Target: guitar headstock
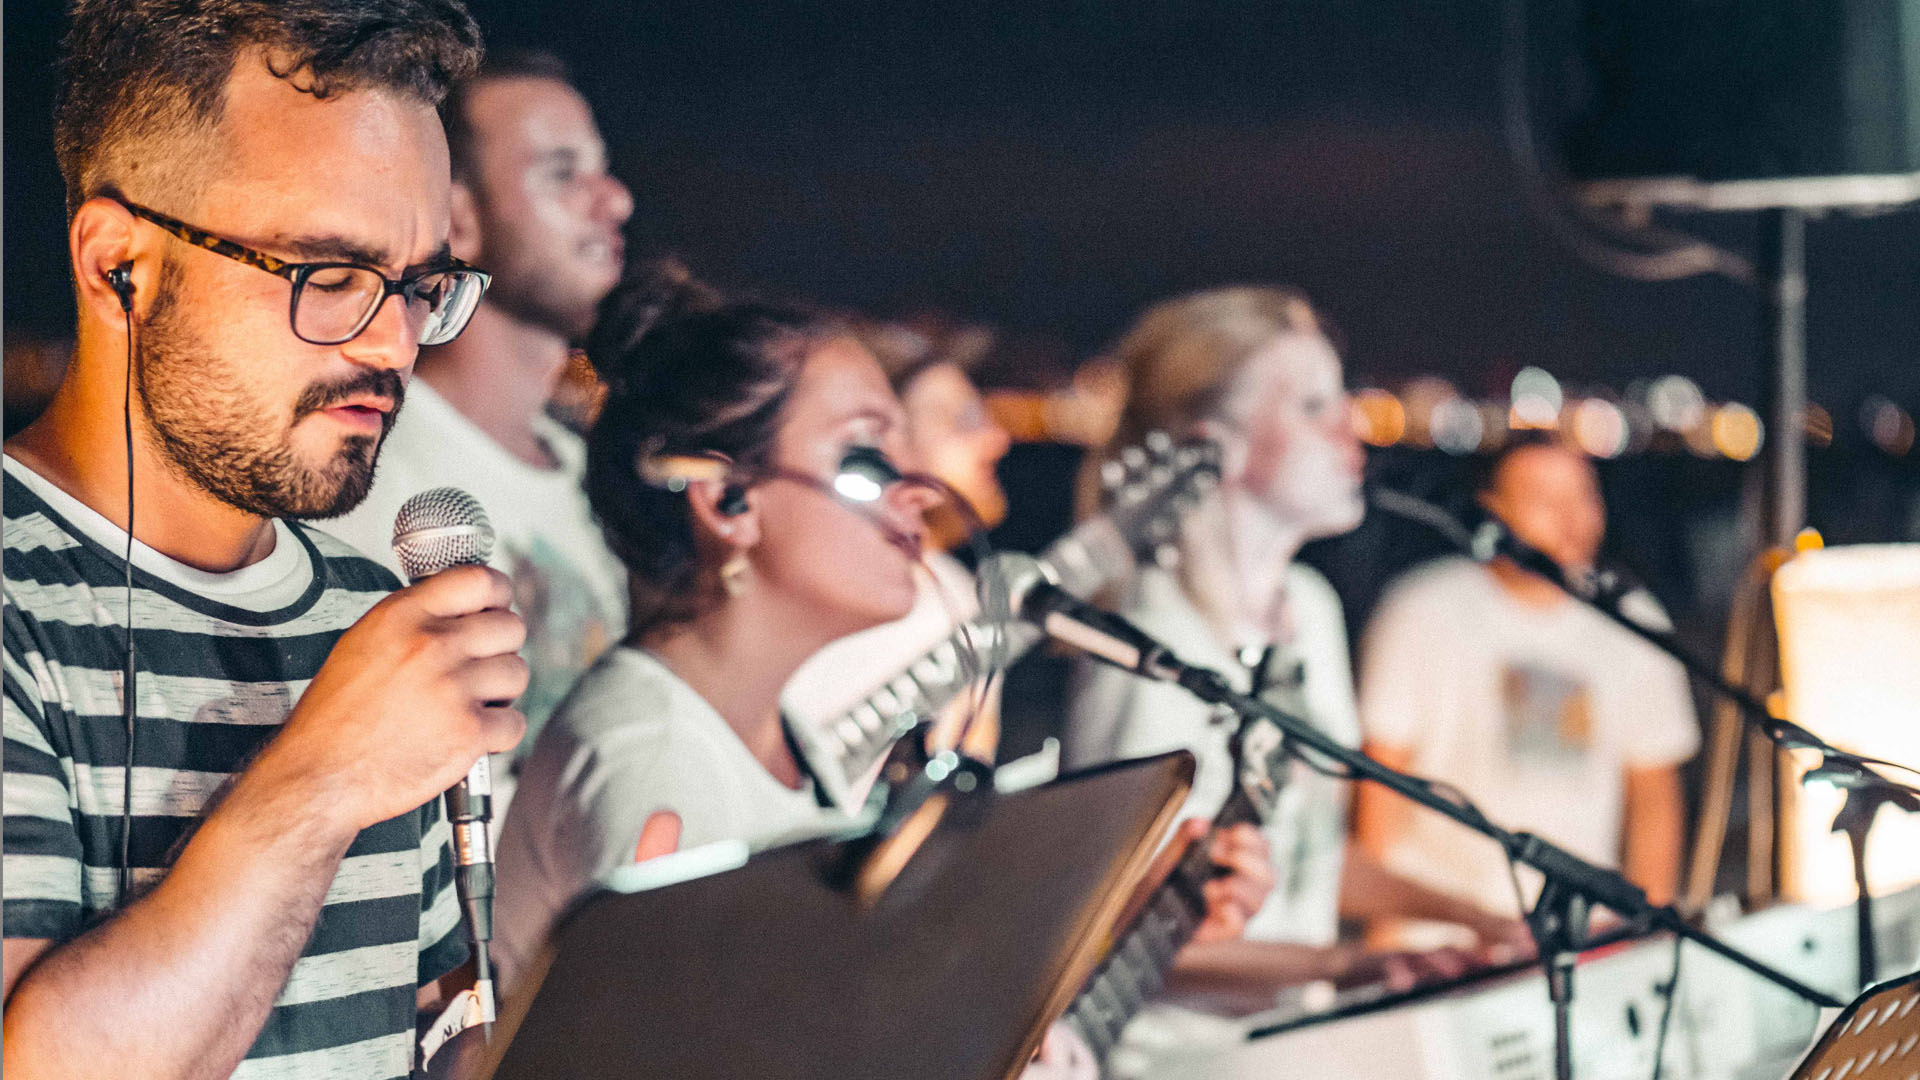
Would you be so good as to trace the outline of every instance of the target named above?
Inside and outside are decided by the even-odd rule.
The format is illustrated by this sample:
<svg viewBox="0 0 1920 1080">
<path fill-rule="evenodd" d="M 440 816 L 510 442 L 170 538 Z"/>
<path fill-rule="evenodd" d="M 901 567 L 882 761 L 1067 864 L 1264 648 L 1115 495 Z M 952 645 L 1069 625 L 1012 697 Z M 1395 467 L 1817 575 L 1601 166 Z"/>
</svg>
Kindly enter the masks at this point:
<svg viewBox="0 0 1920 1080">
<path fill-rule="evenodd" d="M 1220 475 L 1221 452 L 1217 444 L 1201 438 L 1177 443 L 1163 432 L 1150 432 L 1141 443 L 1126 447 L 1118 456 L 1102 464 L 1100 475 L 1106 516 L 1136 559 L 1162 561 L 1178 537 L 1181 518 L 1214 486 Z"/>
</svg>

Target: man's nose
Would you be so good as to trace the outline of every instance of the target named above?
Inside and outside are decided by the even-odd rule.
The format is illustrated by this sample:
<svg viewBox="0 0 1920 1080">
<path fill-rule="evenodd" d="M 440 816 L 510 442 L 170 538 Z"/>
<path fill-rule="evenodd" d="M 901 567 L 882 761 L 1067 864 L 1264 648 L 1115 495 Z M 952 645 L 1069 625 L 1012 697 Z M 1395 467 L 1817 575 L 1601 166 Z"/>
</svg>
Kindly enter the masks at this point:
<svg viewBox="0 0 1920 1080">
<path fill-rule="evenodd" d="M 356 362 L 367 366 L 398 370 L 410 368 L 417 357 L 419 346 L 419 327 L 404 298 L 396 293 L 382 300 L 373 318 L 361 333 L 341 346 L 343 353 Z"/>
</svg>

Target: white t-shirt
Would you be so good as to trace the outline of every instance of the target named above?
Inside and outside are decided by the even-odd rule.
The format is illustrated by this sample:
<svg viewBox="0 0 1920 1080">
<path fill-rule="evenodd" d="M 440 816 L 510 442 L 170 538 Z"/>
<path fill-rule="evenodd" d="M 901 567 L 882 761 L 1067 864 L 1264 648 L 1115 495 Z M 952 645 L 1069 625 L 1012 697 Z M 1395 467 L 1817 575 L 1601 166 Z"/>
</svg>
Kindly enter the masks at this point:
<svg viewBox="0 0 1920 1080">
<path fill-rule="evenodd" d="M 1367 739 L 1414 751 L 1410 771 L 1459 786 L 1493 821 L 1514 829 L 1532 831 L 1593 862 L 1619 865 L 1626 768 L 1677 764 L 1694 754 L 1700 740 L 1686 676 L 1679 664 L 1579 602 L 1568 600 L 1551 608 L 1528 607 L 1511 596 L 1484 566 L 1451 557 L 1416 570 L 1388 591 L 1368 629 L 1363 652 L 1361 715 Z M 1513 886 L 1498 846 L 1438 814 L 1418 812 L 1384 861 L 1394 870 L 1497 911 L 1513 908 Z M 1629 616 L 1664 629 L 1668 620 L 1653 597 L 1636 591 L 1624 602 Z"/>
<path fill-rule="evenodd" d="M 773 778 L 710 704 L 650 653 L 619 645 L 604 655 L 555 712 L 524 761 L 519 791 L 498 838 L 495 946 L 504 991 L 548 936 L 557 917 L 598 879 L 631 862 L 644 821 L 657 810 L 674 810 L 682 820 L 680 850 L 728 839 L 761 844 L 846 820 L 820 805 L 810 782 L 794 790 Z"/>
<path fill-rule="evenodd" d="M 253 612 L 275 612 L 292 604 L 308 590 L 313 578 L 313 562 L 284 520 L 271 520 L 275 543 L 267 557 L 231 572 L 210 572 L 183 564 L 135 539 L 131 559 L 135 567 L 195 595 Z M 127 533 L 95 510 L 10 456 L 3 459 L 6 472 L 23 483 L 76 528 L 117 556 L 127 551 Z"/>
<path fill-rule="evenodd" d="M 1067 734 L 1069 761 L 1077 767 L 1186 747 L 1199 757 L 1195 783 L 1182 817 L 1212 817 L 1227 798 L 1233 781 L 1228 740 L 1235 726 L 1177 685 L 1149 681 L 1090 661 L 1078 672 Z M 1263 830 L 1270 845 L 1275 877 L 1273 893 L 1245 929 L 1247 939 L 1329 946 L 1338 939 L 1338 905 L 1346 835 L 1346 783 L 1314 772 L 1296 760 L 1290 764 L 1278 803 Z M 1359 741 L 1343 618 L 1337 596 L 1323 576 L 1296 562 L 1284 572 L 1287 603 L 1294 634 L 1269 666 L 1270 682 L 1298 663 L 1298 690 L 1275 688 L 1271 696 L 1344 744 L 1357 747 Z M 1108 1064 L 1115 1077 L 1149 1077 L 1244 1037 L 1244 1027 L 1235 1021 L 1168 1002 L 1152 1002 L 1127 1027 Z M 1247 690 L 1252 674 L 1224 644 L 1172 575 L 1158 569 L 1143 570 L 1125 616 L 1188 662 L 1218 670 L 1239 690 Z"/>
<path fill-rule="evenodd" d="M 521 652 L 531 668 L 530 686 L 517 704 L 528 720 L 529 736 L 514 755 L 495 756 L 495 818 L 504 811 L 512 790 L 512 760 L 525 754 L 539 728 L 582 673 L 610 645 L 624 635 L 627 573 L 605 544 L 582 487 L 585 447 L 579 437 L 545 416 L 535 417 L 534 430 L 560 464 L 551 470 L 535 467 L 513 456 L 418 377 L 410 383 L 402 409 L 378 456 L 374 486 L 367 499 L 350 514 L 318 524 L 400 575 L 402 571 L 391 549 L 392 528 L 399 508 L 411 495 L 447 485 L 466 490 L 479 501 L 497 535 L 491 565 L 513 578 L 515 611 L 525 620 L 529 636 Z"/>
<path fill-rule="evenodd" d="M 1076 767 L 1186 747 L 1198 755 L 1198 771 L 1183 817 L 1212 817 L 1225 801 L 1233 781 L 1228 742 L 1235 726 L 1230 719 L 1215 723 L 1213 710 L 1178 685 L 1149 681 L 1090 661 L 1081 672 L 1069 718 L 1069 759 Z M 1339 883 L 1345 843 L 1347 794 L 1344 784 L 1293 762 L 1276 809 L 1265 826 L 1276 870 L 1276 888 L 1248 926 L 1248 938 L 1325 945 L 1337 940 Z M 1296 563 L 1286 571 L 1286 591 L 1296 637 L 1281 653 L 1300 664 L 1307 718 L 1343 744 L 1357 745 L 1359 740 L 1342 614 L 1336 594 L 1321 574 Z M 1224 673 L 1239 689 L 1245 690 L 1251 676 L 1218 638 L 1172 576 L 1156 568 L 1141 573 L 1134 600 L 1122 614 L 1186 661 Z"/>
</svg>

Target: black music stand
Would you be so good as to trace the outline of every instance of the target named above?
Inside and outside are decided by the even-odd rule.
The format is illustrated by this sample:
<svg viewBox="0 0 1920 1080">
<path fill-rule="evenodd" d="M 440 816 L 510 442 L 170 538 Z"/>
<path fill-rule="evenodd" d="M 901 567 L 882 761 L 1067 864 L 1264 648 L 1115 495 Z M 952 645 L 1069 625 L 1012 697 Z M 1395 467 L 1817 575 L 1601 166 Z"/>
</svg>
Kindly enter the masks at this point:
<svg viewBox="0 0 1920 1080">
<path fill-rule="evenodd" d="M 982 1080 L 1016 1075 L 1109 946 L 1119 919 L 1192 784 L 1193 757 L 1180 752 L 1084 771 L 1018 794 L 992 795 L 991 785 L 937 792 L 898 825 L 848 839 L 819 839 L 763 851 L 736 868 L 640 892 L 592 894 L 565 917 L 543 964 L 536 960 L 506 1003 L 483 1075 L 503 1080 L 638 1076 L 846 1078 L 914 1076 L 926 1080 Z"/>
<path fill-rule="evenodd" d="M 1838 1015 L 1792 1075 L 1789 1080 L 1906 1080 L 1920 1070 L 1920 971 L 1871 987 Z"/>
</svg>

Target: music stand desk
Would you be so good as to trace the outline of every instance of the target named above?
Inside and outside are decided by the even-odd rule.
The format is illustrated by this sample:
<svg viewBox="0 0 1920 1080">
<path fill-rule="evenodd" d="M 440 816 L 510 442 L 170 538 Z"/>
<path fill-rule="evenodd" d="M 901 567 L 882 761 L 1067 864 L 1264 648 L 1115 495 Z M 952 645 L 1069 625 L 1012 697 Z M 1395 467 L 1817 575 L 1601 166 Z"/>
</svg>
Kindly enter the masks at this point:
<svg viewBox="0 0 1920 1080">
<path fill-rule="evenodd" d="M 1050 1023 L 1062 1013 L 1117 935 L 1116 924 L 1191 786 L 1194 758 L 1180 752 L 1096 768 L 1014 794 L 955 796 L 917 837 L 912 817 L 894 835 L 911 840 L 910 855 L 882 890 L 850 869 L 876 866 L 872 835 L 811 840 L 758 852 L 736 867 L 638 891 L 594 893 L 563 918 L 543 966 L 535 961 L 503 1011 L 491 1049 L 494 1080 L 659 1076 L 681 1078 L 764 1077 L 979 1079 L 1017 1076 Z M 739 861 L 695 849 L 684 857 Z"/>
</svg>

